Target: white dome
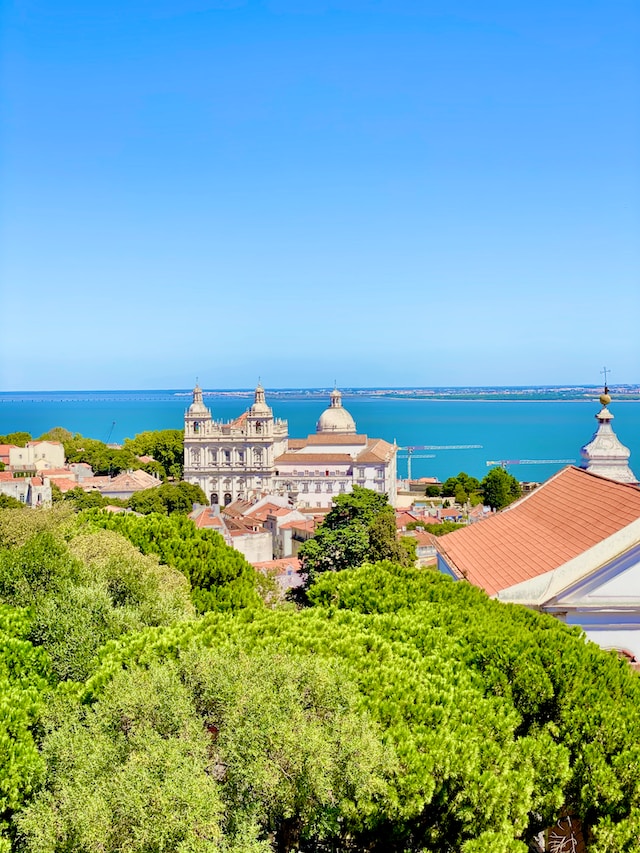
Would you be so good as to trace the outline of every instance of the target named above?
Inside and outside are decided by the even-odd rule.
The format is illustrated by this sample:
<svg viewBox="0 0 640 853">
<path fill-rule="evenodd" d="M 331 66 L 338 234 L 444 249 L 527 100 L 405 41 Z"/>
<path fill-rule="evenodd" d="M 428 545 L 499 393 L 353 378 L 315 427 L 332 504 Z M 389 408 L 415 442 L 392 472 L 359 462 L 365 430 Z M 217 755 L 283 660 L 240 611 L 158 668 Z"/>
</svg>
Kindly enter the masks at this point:
<svg viewBox="0 0 640 853">
<path fill-rule="evenodd" d="M 316 432 L 321 433 L 326 432 L 352 434 L 356 434 L 356 425 L 352 416 L 342 405 L 341 393 L 335 388 L 331 395 L 331 404 L 321 415 L 317 423 Z"/>
</svg>

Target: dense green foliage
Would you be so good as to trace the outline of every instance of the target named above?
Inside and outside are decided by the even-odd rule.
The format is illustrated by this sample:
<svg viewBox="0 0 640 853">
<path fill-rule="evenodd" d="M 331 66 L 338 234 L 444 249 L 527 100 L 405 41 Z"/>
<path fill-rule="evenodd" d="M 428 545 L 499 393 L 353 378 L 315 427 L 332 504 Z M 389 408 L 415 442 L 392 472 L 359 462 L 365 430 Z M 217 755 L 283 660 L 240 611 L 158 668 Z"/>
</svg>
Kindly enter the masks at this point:
<svg viewBox="0 0 640 853">
<path fill-rule="evenodd" d="M 44 771 L 45 764 L 36 747 L 32 729 L 43 707 L 42 694 L 51 681 L 47 655 L 40 649 L 36 649 L 28 639 L 31 618 L 27 610 L 0 604 L 0 844 L 0 851 L 9 850 L 9 819 L 37 785 Z"/>
<path fill-rule="evenodd" d="M 106 443 L 98 440 L 84 437 L 78 433 L 74 434 L 61 427 L 54 427 L 40 438 L 62 442 L 67 462 L 84 462 L 89 463 L 96 475 L 117 474 L 124 470 L 141 468 L 166 480 L 170 478 L 180 480 L 182 476 L 183 464 L 183 432 L 179 430 L 165 430 L 142 432 L 133 439 L 125 439 L 122 449 L 108 447 Z M 22 441 L 22 446 L 32 437 L 28 434 L 15 433 L 11 435 Z M 152 456 L 154 461 L 144 463 L 137 458 L 141 456 Z M 19 440 L 14 440 L 10 443 L 18 444 Z"/>
<path fill-rule="evenodd" d="M 469 475 L 464 472 L 461 472 L 456 476 L 449 477 L 442 485 L 441 490 L 441 495 L 449 497 L 454 497 L 456 503 L 462 505 L 468 502 L 475 506 L 482 501 L 481 484 L 476 478 Z"/>
<path fill-rule="evenodd" d="M 503 468 L 499 466 L 491 469 L 483 479 L 481 484 L 485 504 L 496 510 L 502 509 L 520 497 L 522 493 L 520 485 L 517 479 Z"/>
<path fill-rule="evenodd" d="M 90 695 L 100 695 L 122 663 L 139 665 L 185 654 L 189 649 L 237 644 L 249 654 L 288 653 L 340 667 L 360 693 L 363 711 L 376 723 L 398 769 L 387 775 L 385 792 L 363 798 L 355 820 L 347 808 L 338 821 L 339 833 L 349 832 L 354 850 L 504 852 L 526 851 L 526 840 L 557 817 L 564 806 L 583 820 L 596 853 L 621 853 L 635 850 L 636 804 L 640 791 L 637 733 L 640 722 L 640 682 L 624 662 L 584 641 L 579 633 L 546 616 L 490 601 L 481 591 L 438 575 L 385 563 L 340 573 L 326 573 L 308 593 L 315 607 L 296 613 L 211 614 L 185 628 L 147 635 L 106 651 L 102 665 L 90 684 Z"/>
<path fill-rule="evenodd" d="M 9 495 L 4 494 L 0 494 L 0 509 L 22 509 L 27 507 L 19 500 Z"/>
<path fill-rule="evenodd" d="M 493 601 L 476 588 L 427 571 L 386 561 L 317 575 L 304 610 L 269 610 L 259 604 L 253 571 L 243 562 L 233 563 L 220 539 L 178 515 L 114 515 L 93 509 L 77 515 L 63 503 L 49 511 L 0 510 L 0 853 L 174 853 L 326 853 L 525 853 L 531 837 L 566 811 L 582 819 L 590 853 L 636 853 L 640 836 L 640 679 L 626 664 L 551 617 Z M 367 530 L 386 511 L 378 495 L 356 494 L 354 502 L 340 502 L 328 519 L 331 533 L 362 523 Z M 180 567 L 217 608 L 196 619 Z"/>
<path fill-rule="evenodd" d="M 430 523 L 419 520 L 417 521 L 408 522 L 406 526 L 408 530 L 422 529 L 437 536 L 441 536 L 460 528 L 464 527 L 466 525 L 448 521 Z"/>
<path fill-rule="evenodd" d="M 147 515 L 153 512 L 168 515 L 174 513 L 186 515 L 192 511 L 194 504 L 208 505 L 209 501 L 200 487 L 190 483 L 182 481 L 177 483 L 167 483 L 135 493 L 128 500 L 126 505 L 136 512 Z"/>
<path fill-rule="evenodd" d="M 28 432 L 18 431 L 19 432 L 14 432 L 4 435 L 0 435 L 0 444 L 8 444 L 21 447 L 25 447 L 28 441 L 32 440 L 32 436 Z"/>
<path fill-rule="evenodd" d="M 124 536 L 144 554 L 156 554 L 161 562 L 182 572 L 190 580 L 193 602 L 200 612 L 219 609 L 223 610 L 260 605 L 261 599 L 258 593 L 258 574 L 240 553 L 227 546 L 216 531 L 197 529 L 191 520 L 176 514 L 167 517 L 155 513 L 141 518 L 131 514 L 116 514 L 90 510 L 80 516 L 89 528 L 102 528 L 116 531 Z"/>
<path fill-rule="evenodd" d="M 90 535 L 80 533 L 67 542 L 49 530 L 34 534 L 23 544 L 0 551 L 0 601 L 8 605 L 29 607 L 31 618 L 28 639 L 48 652 L 53 673 L 58 680 L 84 680 L 89 674 L 97 650 L 109 640 L 151 625 L 169 624 L 193 616 L 187 583 L 182 575 L 141 554 L 121 537 L 105 531 Z"/>
<path fill-rule="evenodd" d="M 159 469 L 152 465 L 150 472 L 156 471 L 165 479 L 170 478 L 177 481 L 182 479 L 183 470 L 184 438 L 183 430 L 169 430 L 149 431 L 137 434 L 134 439 L 124 439 L 124 449 L 130 451 L 138 456 L 152 456 Z M 146 464 L 144 469 L 149 469 Z"/>
<path fill-rule="evenodd" d="M 388 502 L 387 496 L 355 485 L 351 493 L 339 495 L 333 499 L 333 507 L 317 530 L 313 538 L 303 544 L 298 554 L 307 577 L 307 586 L 313 583 L 318 575 L 326 571 L 338 571 L 359 566 L 366 561 L 392 560 L 404 565 L 415 564 L 415 543 L 409 538 L 399 541 L 397 537 L 394 511 Z"/>
</svg>

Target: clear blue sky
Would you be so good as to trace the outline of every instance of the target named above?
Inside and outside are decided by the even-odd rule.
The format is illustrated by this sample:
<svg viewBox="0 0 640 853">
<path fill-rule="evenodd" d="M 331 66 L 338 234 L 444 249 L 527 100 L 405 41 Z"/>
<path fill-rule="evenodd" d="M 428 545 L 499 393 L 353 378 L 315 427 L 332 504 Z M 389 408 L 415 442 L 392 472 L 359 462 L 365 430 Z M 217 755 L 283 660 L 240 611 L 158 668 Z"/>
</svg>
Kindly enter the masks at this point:
<svg viewBox="0 0 640 853">
<path fill-rule="evenodd" d="M 611 382 L 640 382 L 640 7 L 635 0 L 503 0 L 25 0 L 7 0 L 2 6 L 2 94 L 0 259 L 0 390 L 190 387 L 197 376 L 205 387 L 250 387 L 260 376 L 267 387 L 362 386 L 597 383 L 603 363 L 612 369 Z"/>
</svg>

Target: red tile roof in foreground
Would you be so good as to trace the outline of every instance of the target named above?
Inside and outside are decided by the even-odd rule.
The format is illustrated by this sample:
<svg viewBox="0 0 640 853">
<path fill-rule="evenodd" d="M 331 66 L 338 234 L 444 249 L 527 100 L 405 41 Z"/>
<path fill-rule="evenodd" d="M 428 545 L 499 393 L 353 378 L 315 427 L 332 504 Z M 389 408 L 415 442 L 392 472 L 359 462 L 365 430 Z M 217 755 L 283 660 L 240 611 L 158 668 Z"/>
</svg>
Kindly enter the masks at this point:
<svg viewBox="0 0 640 853">
<path fill-rule="evenodd" d="M 439 538 L 438 549 L 454 572 L 492 595 L 499 591 L 541 575 L 560 566 L 640 518 L 640 489 L 633 485 L 621 484 L 569 465 L 555 475 L 536 490 L 501 512 Z"/>
</svg>

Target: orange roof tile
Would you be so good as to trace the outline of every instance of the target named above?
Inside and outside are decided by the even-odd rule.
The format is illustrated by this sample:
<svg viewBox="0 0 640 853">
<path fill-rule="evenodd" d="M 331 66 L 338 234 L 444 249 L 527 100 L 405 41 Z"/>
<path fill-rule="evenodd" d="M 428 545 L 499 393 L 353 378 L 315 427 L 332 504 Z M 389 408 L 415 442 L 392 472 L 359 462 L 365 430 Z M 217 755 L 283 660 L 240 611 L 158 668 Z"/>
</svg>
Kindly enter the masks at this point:
<svg viewBox="0 0 640 853">
<path fill-rule="evenodd" d="M 316 524 L 314 519 L 309 519 L 307 520 L 294 520 L 283 523 L 280 527 L 281 530 L 288 529 L 294 529 L 303 530 L 307 532 L 314 532 L 316 528 Z"/>
<path fill-rule="evenodd" d="M 300 559 L 293 557 L 287 557 L 266 561 L 256 562 L 252 563 L 253 567 L 259 570 L 271 570 L 277 573 L 280 571 L 285 571 L 290 568 L 297 572 L 301 571 L 302 565 Z"/>
<path fill-rule="evenodd" d="M 501 590 L 543 574 L 565 563 L 640 518 L 640 488 L 619 483 L 568 465 L 536 490 L 501 512 L 439 538 L 438 549 L 454 572 L 492 595 Z"/>
<path fill-rule="evenodd" d="M 375 463 L 385 462 L 392 458 L 396 448 L 391 444 L 382 439 L 370 439 L 367 444 L 366 448 L 357 455 L 356 460 L 359 463 Z"/>
<path fill-rule="evenodd" d="M 416 530 L 412 532 L 415 534 L 415 538 L 418 545 L 423 546 L 427 545 L 436 546 L 438 541 L 438 537 L 433 534 L 423 530 Z"/>
<path fill-rule="evenodd" d="M 197 528 L 210 528 L 223 530 L 225 526 L 223 520 L 209 508 L 205 508 L 205 510 L 199 513 L 196 517 L 192 519 Z"/>
<path fill-rule="evenodd" d="M 330 463 L 337 463 L 349 465 L 353 464 L 353 459 L 349 454 L 333 453 L 316 453 L 312 454 L 292 453 L 285 453 L 273 460 L 276 465 L 291 464 L 296 465 L 298 469 L 308 469 L 310 465 L 317 465 L 324 466 Z"/>
<path fill-rule="evenodd" d="M 246 410 L 239 416 L 233 420 L 229 422 L 229 426 L 236 428 L 240 427 L 244 425 L 247 419 L 248 414 Z"/>
<path fill-rule="evenodd" d="M 306 440 L 296 440 L 303 441 L 302 446 L 309 445 L 336 445 L 340 446 L 351 445 L 366 445 L 368 440 L 366 435 L 342 433 L 317 433 L 308 435 Z M 291 449 L 291 440 L 289 444 Z"/>
<path fill-rule="evenodd" d="M 408 523 L 416 521 L 421 521 L 420 517 L 411 513 L 407 511 L 396 512 L 396 528 L 401 529 L 405 527 Z"/>
<path fill-rule="evenodd" d="M 11 471 L 7 471 L 3 470 L 4 471 L 0 471 L 0 480 L 13 480 L 13 474 Z"/>
</svg>

